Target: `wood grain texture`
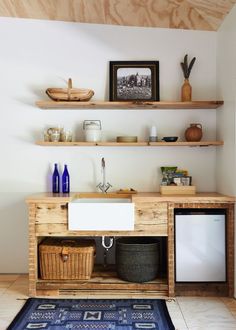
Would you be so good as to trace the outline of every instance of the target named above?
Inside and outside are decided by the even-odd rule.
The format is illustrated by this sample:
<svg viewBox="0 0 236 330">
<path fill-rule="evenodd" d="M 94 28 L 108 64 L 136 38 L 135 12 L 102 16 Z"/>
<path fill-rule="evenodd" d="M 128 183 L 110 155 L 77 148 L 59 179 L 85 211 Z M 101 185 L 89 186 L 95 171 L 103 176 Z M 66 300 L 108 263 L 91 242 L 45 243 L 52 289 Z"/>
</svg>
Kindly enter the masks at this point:
<svg viewBox="0 0 236 330">
<path fill-rule="evenodd" d="M 137 298 L 144 299 L 152 298 L 154 299 L 158 298 L 163 299 L 167 298 L 167 290 L 158 291 L 156 290 L 152 291 L 136 290 L 91 290 L 69 289 L 62 289 L 64 288 L 56 290 L 43 290 L 37 289 L 36 293 L 38 297 L 39 296 L 55 297 L 68 298 L 73 298 L 77 297 L 81 299 L 111 299 L 111 297 L 114 299 L 133 299 Z"/>
<path fill-rule="evenodd" d="M 109 236 L 167 236 L 167 203 L 144 203 L 135 204 L 135 222 L 134 231 L 115 231 L 117 232 L 109 231 L 104 232 L 98 231 L 68 231 L 68 203 L 35 203 L 35 232 L 36 236 L 87 236 L 91 235 L 98 236 L 105 234 Z"/>
<path fill-rule="evenodd" d="M 183 202 L 202 203 L 214 203 L 218 202 L 225 203 L 233 203 L 236 201 L 236 197 L 232 196 L 229 196 L 214 192 L 198 192 L 194 195 L 187 195 L 183 196 L 179 195 L 172 195 L 164 196 L 157 192 L 139 192 L 136 194 L 131 195 L 127 194 L 117 194 L 115 191 L 110 193 L 106 193 L 105 196 L 107 198 L 131 198 L 133 203 L 146 202 L 174 202 L 179 203 Z M 75 198 L 104 198 L 104 194 L 97 192 L 72 192 L 68 194 L 55 194 L 48 192 L 44 193 L 38 193 L 31 195 L 26 198 L 26 203 L 47 203 L 52 204 L 56 203 L 63 204 L 67 203 L 71 201 Z"/>
<path fill-rule="evenodd" d="M 46 192 L 44 193 L 37 193 L 27 197 L 26 199 L 26 203 L 33 203 L 37 202 L 38 203 L 57 204 L 66 205 L 66 204 L 74 199 L 79 198 L 105 198 L 103 197 L 110 198 L 131 198 L 132 194 L 125 193 L 109 192 L 105 194 L 104 194 L 100 192 L 71 192 L 67 194 L 60 193 L 56 193 Z"/>
<path fill-rule="evenodd" d="M 174 195 L 172 194 L 181 195 L 195 195 L 196 193 L 196 186 L 160 186 L 160 193 L 163 195 Z"/>
<path fill-rule="evenodd" d="M 135 203 L 135 230 L 137 230 L 141 227 L 142 228 L 144 232 L 152 230 L 154 236 L 167 236 L 167 203 L 156 203 L 144 202 L 142 203 Z"/>
<path fill-rule="evenodd" d="M 229 288 L 227 284 L 228 283 L 176 283 L 175 288 L 175 295 L 178 296 L 182 296 L 197 297 L 195 296 L 202 297 L 217 297 L 215 296 L 224 297 L 228 297 L 229 295 Z"/>
<path fill-rule="evenodd" d="M 57 204 L 49 204 L 51 203 L 46 204 L 42 204 L 38 203 L 39 204 L 36 204 L 35 220 L 35 224 L 50 223 L 50 224 L 59 223 L 63 223 L 67 224 L 68 210 L 68 205 L 67 203 Z"/>
<path fill-rule="evenodd" d="M 34 205 L 33 203 L 29 205 L 28 213 L 29 221 L 29 296 L 35 296 L 36 292 L 36 281 L 38 276 L 37 275 L 37 240 L 35 234 L 35 203 Z"/>
<path fill-rule="evenodd" d="M 234 262 L 235 258 L 234 257 L 235 250 L 234 227 L 235 229 L 234 220 L 234 213 L 235 215 L 234 208 L 234 204 L 230 204 L 227 208 L 227 215 L 226 213 L 227 219 L 227 226 L 226 230 L 227 244 L 226 250 L 227 258 L 227 270 L 228 290 L 228 296 L 230 297 L 234 297 L 234 271 L 235 267 L 234 266 Z"/>
<path fill-rule="evenodd" d="M 70 289 L 86 290 L 90 289 L 95 290 L 141 290 L 155 291 L 162 290 L 167 290 L 167 280 L 163 278 L 157 278 L 147 283 L 135 283 L 124 281 L 117 277 L 117 273 L 114 271 L 110 271 L 109 269 L 104 272 L 104 270 L 97 271 L 96 266 L 91 278 L 87 280 L 37 280 L 37 289 L 44 290 Z"/>
<path fill-rule="evenodd" d="M 167 259 L 168 267 L 168 273 L 167 277 L 168 281 L 168 296 L 170 297 L 174 297 L 175 295 L 175 271 L 174 267 L 175 263 L 175 259 L 174 238 L 174 210 L 175 204 L 173 203 L 168 203 L 168 238 L 167 245 L 168 253 L 167 251 L 168 261 Z"/>
<path fill-rule="evenodd" d="M 235 196 L 230 196 L 224 195 L 214 192 L 198 192 L 194 195 L 161 195 L 160 193 L 152 192 L 140 192 L 132 196 L 132 201 L 135 203 L 147 201 L 145 202 L 161 202 L 182 203 L 210 203 L 208 204 L 217 203 L 234 203 L 236 200 Z"/>
<path fill-rule="evenodd" d="M 118 142 L 85 142 L 81 141 L 67 142 L 54 142 L 36 141 L 36 144 L 41 146 L 54 147 L 76 147 L 89 147 L 93 146 L 93 147 L 97 146 L 104 147 L 130 147 L 128 146 L 137 147 L 151 147 L 174 147 L 172 146 L 179 147 L 184 147 L 182 146 L 191 147 L 198 147 L 219 146 L 224 144 L 224 142 L 222 141 L 210 141 L 188 142 L 184 141 L 170 142 L 131 142 L 133 143 L 125 142 L 122 143 Z"/>
<path fill-rule="evenodd" d="M 192 110 L 190 109 L 197 109 L 201 110 L 208 109 L 216 109 L 224 104 L 223 100 L 209 101 L 193 101 L 189 102 L 171 101 L 157 101 L 153 102 L 139 101 L 134 102 L 126 101 L 102 101 L 74 102 L 68 102 L 45 100 L 40 101 L 36 101 L 36 106 L 42 109 L 49 109 L 53 110 L 68 109 L 72 110 L 79 109 L 90 109 L 119 110 L 127 110 L 132 109 L 139 110 L 137 109 L 143 110 L 147 109 L 150 110 L 167 109 L 171 110 L 184 109 Z"/>
<path fill-rule="evenodd" d="M 201 30 L 217 30 L 224 18 L 232 8 L 236 0 L 214 1 L 216 0 L 134 0 L 26 0 L 22 1 L 18 0 L 1 0 L 0 11 L 0 16 L 29 18 L 91 23 L 131 26 L 152 27 Z"/>
<path fill-rule="evenodd" d="M 53 197 L 52 194 L 46 193 L 27 198 L 29 209 L 29 292 L 30 296 L 44 295 L 49 296 L 62 296 L 95 297 L 107 297 L 111 295 L 115 297 L 124 297 L 128 298 L 137 297 L 172 297 L 176 294 L 185 295 L 219 295 L 223 295 L 232 297 L 234 292 L 234 206 L 235 198 L 214 193 L 199 193 L 194 196 L 162 196 L 157 193 L 140 193 L 130 196 L 135 204 L 135 230 L 128 232 L 91 232 L 68 231 L 67 219 L 68 215 L 67 202 L 74 198 L 92 196 L 99 199 L 100 193 L 71 193 L 68 197 L 61 196 Z M 38 255 L 37 248 L 42 239 L 49 236 L 62 237 L 103 236 L 101 235 L 114 236 L 167 236 L 168 273 L 166 279 L 157 279 L 146 284 L 128 284 L 118 279 L 114 273 L 108 272 L 96 271 L 89 282 L 80 282 L 68 281 L 64 282 L 46 281 L 41 281 L 38 277 Z M 227 245 L 226 249 L 227 259 L 227 283 L 213 284 L 209 285 L 205 283 L 184 285 L 180 284 L 175 285 L 174 260 L 175 256 L 174 251 L 174 208 L 222 208 L 226 209 L 227 215 Z M 114 198 L 117 194 L 111 193 L 109 198 Z"/>
</svg>

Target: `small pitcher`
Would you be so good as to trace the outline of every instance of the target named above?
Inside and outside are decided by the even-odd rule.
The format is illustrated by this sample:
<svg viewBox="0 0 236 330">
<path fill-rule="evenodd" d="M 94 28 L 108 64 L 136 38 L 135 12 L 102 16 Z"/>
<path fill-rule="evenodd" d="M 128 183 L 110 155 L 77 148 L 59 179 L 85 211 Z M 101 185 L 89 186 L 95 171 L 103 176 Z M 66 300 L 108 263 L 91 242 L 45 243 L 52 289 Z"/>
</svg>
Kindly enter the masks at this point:
<svg viewBox="0 0 236 330">
<path fill-rule="evenodd" d="M 185 137 L 186 141 L 191 142 L 197 142 L 201 140 L 203 134 L 202 129 L 202 125 L 199 123 L 192 123 L 189 128 L 186 129 L 185 133 Z"/>
<path fill-rule="evenodd" d="M 50 127 L 52 128 L 48 128 L 47 133 L 49 137 L 49 141 L 52 142 L 59 142 L 60 140 L 61 132 L 62 128 L 58 127 Z"/>
</svg>

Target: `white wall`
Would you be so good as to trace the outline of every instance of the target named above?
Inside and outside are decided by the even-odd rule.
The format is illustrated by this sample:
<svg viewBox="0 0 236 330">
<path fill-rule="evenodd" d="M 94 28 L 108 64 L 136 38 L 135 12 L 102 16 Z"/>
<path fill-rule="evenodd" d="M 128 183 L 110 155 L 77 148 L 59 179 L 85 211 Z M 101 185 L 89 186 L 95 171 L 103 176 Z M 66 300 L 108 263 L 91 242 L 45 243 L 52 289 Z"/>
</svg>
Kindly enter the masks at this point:
<svg viewBox="0 0 236 330">
<path fill-rule="evenodd" d="M 189 123 L 198 122 L 202 123 L 204 130 L 204 139 L 215 139 L 216 110 L 168 110 L 154 111 L 142 110 L 138 111 L 100 110 L 63 110 L 47 111 L 36 108 L 34 102 L 40 99 L 48 99 L 44 92 L 47 87 L 65 87 L 67 78 L 72 77 L 75 87 L 92 88 L 95 92 L 94 100 L 108 99 L 108 64 L 110 60 L 160 60 L 160 92 L 161 100 L 179 100 L 181 87 L 183 80 L 180 63 L 187 52 L 190 58 L 196 56 L 197 60 L 193 68 L 190 80 L 193 88 L 193 100 L 208 100 L 215 99 L 216 79 L 216 32 L 211 32 L 125 27 L 3 18 L 0 18 L 0 37 L 1 43 L 0 66 L 1 115 L 0 128 L 1 160 L 0 183 L 0 272 L 27 272 L 27 210 L 24 201 L 25 196 L 34 192 L 42 192 L 50 189 L 48 180 L 54 163 L 68 164 L 71 177 L 71 191 L 94 191 L 96 185 L 101 179 L 100 163 L 101 157 L 105 157 L 107 168 L 107 179 L 115 190 L 124 187 L 132 187 L 140 191 L 159 191 L 160 165 L 175 165 L 189 170 L 199 191 L 215 191 L 215 168 L 216 152 L 215 148 L 130 148 L 93 147 L 77 148 L 46 148 L 34 145 L 34 141 L 41 138 L 41 133 L 46 126 L 62 125 L 73 130 L 77 138 L 82 137 L 82 122 L 86 119 L 101 119 L 104 132 L 104 139 L 124 134 L 138 135 L 140 140 L 147 139 L 149 125 L 156 124 L 159 136 L 175 135 L 182 136 Z"/>
<path fill-rule="evenodd" d="M 217 87 L 218 97 L 224 100 L 224 105 L 218 113 L 217 111 L 217 135 L 219 139 L 223 139 L 225 143 L 223 148 L 219 148 L 217 151 L 217 164 L 216 168 L 217 180 L 217 191 L 227 194 L 236 195 L 236 181 L 235 166 L 236 164 L 235 159 L 236 155 L 235 142 L 235 127 L 236 129 L 235 121 L 236 99 L 236 5 L 226 18 L 218 32 L 217 39 Z M 235 284 L 236 282 L 236 270 L 235 272 Z"/>
</svg>

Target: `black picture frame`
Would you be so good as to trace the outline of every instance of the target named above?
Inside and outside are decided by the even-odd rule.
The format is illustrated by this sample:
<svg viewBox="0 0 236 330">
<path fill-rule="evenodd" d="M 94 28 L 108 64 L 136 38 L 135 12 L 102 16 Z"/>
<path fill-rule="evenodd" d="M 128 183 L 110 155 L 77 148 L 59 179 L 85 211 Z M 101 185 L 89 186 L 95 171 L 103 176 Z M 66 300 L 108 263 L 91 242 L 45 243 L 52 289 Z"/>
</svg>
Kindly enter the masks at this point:
<svg viewBox="0 0 236 330">
<path fill-rule="evenodd" d="M 136 102 L 141 101 L 160 101 L 159 88 L 159 61 L 110 61 L 109 72 L 110 78 L 109 101 L 132 101 Z"/>
</svg>

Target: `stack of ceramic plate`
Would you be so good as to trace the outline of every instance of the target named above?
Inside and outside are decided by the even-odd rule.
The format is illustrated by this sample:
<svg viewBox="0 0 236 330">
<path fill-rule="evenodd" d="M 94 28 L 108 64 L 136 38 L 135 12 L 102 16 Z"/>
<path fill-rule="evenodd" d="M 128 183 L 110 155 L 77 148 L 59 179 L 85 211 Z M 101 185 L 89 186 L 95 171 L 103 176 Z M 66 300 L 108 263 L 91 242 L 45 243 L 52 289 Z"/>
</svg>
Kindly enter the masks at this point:
<svg viewBox="0 0 236 330">
<path fill-rule="evenodd" d="M 118 136 L 117 138 L 117 142 L 127 142 L 125 143 L 137 142 L 138 140 L 137 136 Z"/>
</svg>

